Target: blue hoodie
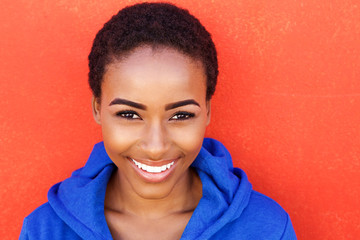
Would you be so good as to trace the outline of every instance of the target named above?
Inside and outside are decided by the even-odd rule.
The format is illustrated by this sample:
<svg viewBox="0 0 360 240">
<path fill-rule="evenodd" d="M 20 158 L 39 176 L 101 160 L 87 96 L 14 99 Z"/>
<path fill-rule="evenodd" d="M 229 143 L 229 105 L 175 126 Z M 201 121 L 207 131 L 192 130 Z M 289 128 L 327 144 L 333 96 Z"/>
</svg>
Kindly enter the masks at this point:
<svg viewBox="0 0 360 240">
<path fill-rule="evenodd" d="M 197 170 L 203 185 L 203 195 L 184 231 L 181 240 L 200 239 L 247 239 L 292 240 L 296 238 L 289 216 L 275 201 L 253 190 L 244 171 L 233 166 L 230 154 L 220 142 L 212 139 L 205 139 L 201 151 L 191 166 Z M 84 167 L 73 172 L 71 177 L 53 186 L 48 193 L 48 201 L 25 218 L 20 237 L 21 240 L 35 240 L 80 239 L 93 240 L 112 239 L 104 214 L 104 202 L 107 183 L 115 167 L 105 150 L 103 143 L 98 143 L 94 147 L 88 161 Z"/>
</svg>

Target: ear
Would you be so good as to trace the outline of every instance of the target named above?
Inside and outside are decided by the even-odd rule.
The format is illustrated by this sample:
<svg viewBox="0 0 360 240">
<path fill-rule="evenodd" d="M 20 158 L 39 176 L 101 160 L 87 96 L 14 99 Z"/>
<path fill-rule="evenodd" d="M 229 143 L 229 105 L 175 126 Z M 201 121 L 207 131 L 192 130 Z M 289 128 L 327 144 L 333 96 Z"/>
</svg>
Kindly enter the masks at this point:
<svg viewBox="0 0 360 240">
<path fill-rule="evenodd" d="M 96 98 L 93 95 L 92 100 L 92 110 L 94 119 L 96 123 L 101 125 L 101 120 L 100 105 L 101 105 L 100 103 L 100 99 Z"/>
<path fill-rule="evenodd" d="M 207 121 L 206 125 L 209 125 L 210 124 L 211 114 L 211 102 L 209 99 L 206 104 L 207 110 Z"/>
</svg>

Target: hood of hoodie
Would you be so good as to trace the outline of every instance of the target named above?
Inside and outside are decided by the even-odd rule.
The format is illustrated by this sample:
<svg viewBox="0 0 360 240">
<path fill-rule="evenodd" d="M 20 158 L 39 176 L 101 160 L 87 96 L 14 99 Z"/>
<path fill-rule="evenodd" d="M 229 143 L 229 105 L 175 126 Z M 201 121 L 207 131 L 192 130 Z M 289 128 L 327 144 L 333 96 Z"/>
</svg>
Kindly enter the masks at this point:
<svg viewBox="0 0 360 240">
<path fill-rule="evenodd" d="M 203 195 L 184 231 L 181 239 L 208 239 L 212 236 L 228 223 L 238 218 L 248 203 L 252 191 L 252 187 L 243 171 L 233 167 L 231 156 L 224 146 L 219 142 L 213 139 L 205 138 L 199 154 L 191 166 L 197 170 L 203 185 Z M 112 173 L 116 167 L 111 160 L 105 150 L 104 145 L 102 142 L 95 145 L 91 154 L 85 166 L 73 172 L 71 177 L 53 186 L 49 191 L 48 196 L 49 204 L 60 218 L 81 237 L 85 239 L 112 239 L 104 214 L 104 201 L 107 184 Z"/>
</svg>

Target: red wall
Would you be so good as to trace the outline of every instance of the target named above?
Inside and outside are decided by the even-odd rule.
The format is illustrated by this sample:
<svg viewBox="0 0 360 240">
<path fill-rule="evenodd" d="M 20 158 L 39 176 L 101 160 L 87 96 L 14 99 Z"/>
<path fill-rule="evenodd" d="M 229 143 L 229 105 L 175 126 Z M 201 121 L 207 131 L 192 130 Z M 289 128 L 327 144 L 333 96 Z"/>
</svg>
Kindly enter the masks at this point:
<svg viewBox="0 0 360 240">
<path fill-rule="evenodd" d="M 215 0 L 177 0 L 178 5 L 188 8 L 204 23 L 212 34 L 219 52 L 220 74 L 218 89 L 213 101 L 212 122 L 206 135 L 222 140 L 232 153 L 235 165 L 244 169 L 257 190 L 275 199 L 289 212 L 299 239 L 356 239 L 360 238 L 360 64 L 360 5 L 358 1 L 344 0 L 339 1 Z M 101 140 L 100 128 L 93 122 L 90 106 L 91 95 L 87 85 L 87 58 L 94 35 L 104 22 L 122 7 L 135 1 L 105 0 L 52 1 L 40 0 L 2 0 L 0 11 L 0 182 L 0 239 L 16 239 L 19 234 L 23 218 L 46 200 L 47 189 L 55 183 L 69 176 L 73 170 L 82 166 L 86 160 L 94 143 Z"/>
</svg>

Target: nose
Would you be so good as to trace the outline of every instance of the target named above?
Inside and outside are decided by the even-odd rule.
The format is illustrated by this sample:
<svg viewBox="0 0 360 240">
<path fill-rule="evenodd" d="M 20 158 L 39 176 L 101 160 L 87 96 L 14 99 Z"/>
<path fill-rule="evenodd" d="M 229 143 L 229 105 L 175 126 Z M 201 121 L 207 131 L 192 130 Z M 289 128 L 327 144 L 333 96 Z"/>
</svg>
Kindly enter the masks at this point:
<svg viewBox="0 0 360 240">
<path fill-rule="evenodd" d="M 148 158 L 151 160 L 158 160 L 163 159 L 166 153 L 169 149 L 170 145 L 168 137 L 167 129 L 159 122 L 153 122 L 155 123 L 150 123 L 145 127 L 140 143 L 140 147 L 143 152 L 146 156 Z"/>
</svg>

